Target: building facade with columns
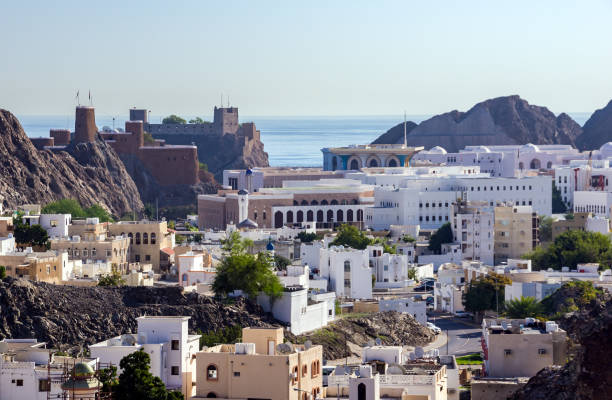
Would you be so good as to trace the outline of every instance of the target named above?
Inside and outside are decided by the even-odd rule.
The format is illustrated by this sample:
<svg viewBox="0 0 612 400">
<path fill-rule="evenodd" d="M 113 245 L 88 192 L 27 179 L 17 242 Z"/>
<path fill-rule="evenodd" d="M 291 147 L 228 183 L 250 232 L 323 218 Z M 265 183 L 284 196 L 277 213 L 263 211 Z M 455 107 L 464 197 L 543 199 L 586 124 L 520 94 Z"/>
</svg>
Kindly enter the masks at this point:
<svg viewBox="0 0 612 400">
<path fill-rule="evenodd" d="M 229 224 L 239 224 L 248 220 L 255 223 L 253 227 L 270 228 L 279 228 L 283 226 L 307 226 L 321 228 L 330 228 L 345 223 L 362 226 L 365 209 L 373 204 L 373 188 L 358 181 L 345 179 L 327 179 L 318 181 L 285 181 L 282 188 L 263 188 L 256 192 L 250 193 L 246 190 L 222 190 L 213 195 L 198 195 L 198 224 L 201 229 L 224 229 Z"/>
<path fill-rule="evenodd" d="M 353 145 L 345 147 L 331 148 L 324 148 L 321 150 L 323 154 L 323 169 L 327 171 L 346 170 L 357 170 L 367 167 L 399 167 L 408 166 L 413 155 L 423 149 L 423 147 L 410 147 L 400 144 L 369 144 L 367 145 Z"/>
</svg>

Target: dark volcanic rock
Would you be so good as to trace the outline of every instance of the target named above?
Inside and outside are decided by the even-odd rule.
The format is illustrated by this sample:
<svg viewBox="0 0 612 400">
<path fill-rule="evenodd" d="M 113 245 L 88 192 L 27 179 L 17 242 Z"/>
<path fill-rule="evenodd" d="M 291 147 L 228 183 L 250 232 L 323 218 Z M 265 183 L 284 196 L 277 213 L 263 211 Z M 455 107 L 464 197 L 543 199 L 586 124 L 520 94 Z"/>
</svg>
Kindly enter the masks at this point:
<svg viewBox="0 0 612 400">
<path fill-rule="evenodd" d="M 143 207 L 137 188 L 116 153 L 98 136 L 95 143 L 70 144 L 65 151 L 53 152 L 46 150 L 40 151 L 36 149 L 25 133 L 16 117 L 8 111 L 0 109 L 0 201 L 4 201 L 4 206 L 13 207 L 25 203 L 40 203 L 45 204 L 51 201 L 66 198 L 74 198 L 84 206 L 99 204 L 115 215 L 120 216 L 134 209 L 140 211 Z"/>
<path fill-rule="evenodd" d="M 183 294 L 178 287 L 161 288 L 129 287 L 117 288 L 59 286 L 7 278 L 4 282 L 0 281 L 0 338 L 34 338 L 48 342 L 53 346 L 70 349 L 92 344 L 125 333 L 135 333 L 137 325 L 135 318 L 144 315 L 189 316 L 189 327 L 192 332 L 198 329 L 206 332 L 237 324 L 244 326 L 271 326 L 275 323 L 270 317 L 263 314 L 261 308 L 242 299 L 237 299 L 234 304 L 226 304 L 193 293 Z"/>
<path fill-rule="evenodd" d="M 584 125 L 582 135 L 577 140 L 577 146 L 582 150 L 592 150 L 597 149 L 607 142 L 612 141 L 612 99 L 605 107 L 594 112 Z"/>
<path fill-rule="evenodd" d="M 371 143 L 376 144 L 390 144 L 403 143 L 404 139 L 404 124 L 403 122 L 388 130 L 388 131 L 380 136 L 374 141 Z M 406 121 L 406 129 L 407 135 L 416 127 L 419 125 L 411 121 Z"/>
<path fill-rule="evenodd" d="M 612 358 L 612 296 L 607 292 L 600 295 L 581 311 L 568 314 L 559 321 L 561 327 L 568 333 L 574 344 L 571 360 L 563 367 L 545 368 L 529 380 L 527 384 L 513 395 L 512 400 L 546 400 L 550 399 L 573 400 L 600 399 L 612 399 L 612 370 L 609 365 Z"/>
<path fill-rule="evenodd" d="M 467 145 L 495 145 L 532 143 L 537 144 L 575 144 L 576 139 L 582 132 L 581 127 L 566 114 L 562 113 L 557 117 L 545 107 L 531 105 L 516 95 L 487 100 L 477 104 L 466 112 L 453 111 L 430 118 L 412 129 L 407 136 L 408 144 L 412 146 L 423 146 L 427 149 L 436 146 L 441 146 L 450 152 L 455 152 Z M 399 127 L 402 134 L 388 135 L 392 138 L 398 137 L 393 143 L 403 143 L 403 129 L 400 125 L 391 129 L 397 131 Z M 378 143 L 389 132 L 374 141 Z"/>
</svg>

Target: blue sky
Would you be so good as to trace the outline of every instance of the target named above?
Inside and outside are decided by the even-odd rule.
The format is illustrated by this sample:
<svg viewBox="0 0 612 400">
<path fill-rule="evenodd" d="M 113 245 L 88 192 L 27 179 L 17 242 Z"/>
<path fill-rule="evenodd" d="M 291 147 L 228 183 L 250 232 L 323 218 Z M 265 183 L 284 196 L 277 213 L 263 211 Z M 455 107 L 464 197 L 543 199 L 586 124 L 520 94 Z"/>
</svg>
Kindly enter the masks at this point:
<svg viewBox="0 0 612 400">
<path fill-rule="evenodd" d="M 547 106 L 555 112 L 581 112 L 603 107 L 612 97 L 612 1 L 352 1 L 103 1 L 15 1 L 3 3 L 0 14 L 0 35 L 3 43 L 0 64 L 0 106 L 19 114 L 72 114 L 76 89 L 80 89 L 82 100 L 90 89 L 99 115 L 124 114 L 130 106 L 148 107 L 155 114 L 209 115 L 222 94 L 245 115 L 363 115 L 430 114 L 456 109 L 465 110 L 483 99 L 517 93 L 531 103 Z"/>
</svg>

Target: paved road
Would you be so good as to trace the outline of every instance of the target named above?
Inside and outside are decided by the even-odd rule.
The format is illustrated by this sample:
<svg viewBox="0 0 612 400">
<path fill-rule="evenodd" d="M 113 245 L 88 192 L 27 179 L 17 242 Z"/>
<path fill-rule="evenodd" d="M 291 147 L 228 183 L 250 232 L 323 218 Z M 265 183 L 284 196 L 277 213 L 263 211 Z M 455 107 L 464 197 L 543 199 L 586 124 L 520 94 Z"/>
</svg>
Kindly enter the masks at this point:
<svg viewBox="0 0 612 400">
<path fill-rule="evenodd" d="M 482 351 L 480 340 L 481 336 L 481 329 L 469 324 L 463 323 L 460 319 L 447 316 L 437 316 L 434 321 L 433 317 L 429 317 L 429 321 L 434 323 L 444 331 L 448 333 L 448 344 L 444 345 L 439 348 L 440 354 L 446 355 L 448 350 L 448 354 L 452 354 L 458 356 Z"/>
</svg>

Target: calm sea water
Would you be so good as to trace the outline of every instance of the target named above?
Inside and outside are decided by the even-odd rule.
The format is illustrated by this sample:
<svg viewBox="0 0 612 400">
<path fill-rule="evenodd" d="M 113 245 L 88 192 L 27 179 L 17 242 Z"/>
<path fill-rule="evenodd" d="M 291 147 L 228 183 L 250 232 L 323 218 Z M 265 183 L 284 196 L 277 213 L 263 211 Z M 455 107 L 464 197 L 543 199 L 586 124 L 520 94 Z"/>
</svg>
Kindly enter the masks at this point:
<svg viewBox="0 0 612 400">
<path fill-rule="evenodd" d="M 272 166 L 322 166 L 321 148 L 369 143 L 393 126 L 403 121 L 403 116 L 323 117 L 247 117 L 240 118 L 244 121 L 254 121 L 261 134 L 265 149 L 269 155 L 269 161 Z M 50 128 L 67 128 L 74 129 L 74 116 L 20 116 L 20 121 L 29 137 L 48 137 Z M 99 128 L 106 126 L 124 127 L 126 117 L 113 119 L 113 116 L 96 116 L 96 122 Z M 571 116 L 581 125 L 591 116 L 587 113 L 572 113 Z M 408 120 L 418 123 L 430 116 L 424 115 L 418 116 L 409 116 Z M 160 116 L 152 116 L 151 121 L 156 122 L 160 120 Z"/>
</svg>

